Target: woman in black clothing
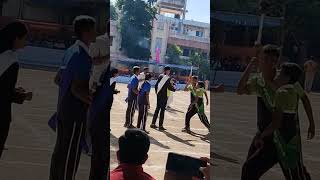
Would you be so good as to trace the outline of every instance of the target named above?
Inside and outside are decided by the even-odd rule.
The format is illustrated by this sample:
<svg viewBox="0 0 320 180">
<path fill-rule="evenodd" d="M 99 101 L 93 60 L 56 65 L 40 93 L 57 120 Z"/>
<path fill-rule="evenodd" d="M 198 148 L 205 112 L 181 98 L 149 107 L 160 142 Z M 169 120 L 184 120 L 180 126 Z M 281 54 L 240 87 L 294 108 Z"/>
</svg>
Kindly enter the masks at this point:
<svg viewBox="0 0 320 180">
<path fill-rule="evenodd" d="M 1 86 L 0 91 L 0 159 L 2 154 L 4 147 L 8 134 L 11 121 L 11 103 L 22 104 L 24 100 L 31 100 L 32 93 L 28 93 L 22 88 L 15 88 L 16 84 L 18 75 L 19 67 L 16 50 L 24 47 L 26 43 L 27 35 L 28 31 L 26 26 L 22 23 L 18 22 L 14 22 L 9 24 L 0 30 L 0 82 Z"/>
</svg>

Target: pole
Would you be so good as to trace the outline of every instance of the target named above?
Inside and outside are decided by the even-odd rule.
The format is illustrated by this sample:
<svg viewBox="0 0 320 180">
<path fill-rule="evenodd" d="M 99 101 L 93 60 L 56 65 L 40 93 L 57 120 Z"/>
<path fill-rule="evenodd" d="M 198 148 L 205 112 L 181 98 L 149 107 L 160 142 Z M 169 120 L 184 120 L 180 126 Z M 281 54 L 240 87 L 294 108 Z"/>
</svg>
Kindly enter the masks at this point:
<svg viewBox="0 0 320 180">
<path fill-rule="evenodd" d="M 257 38 L 256 43 L 256 44 L 260 45 L 261 43 L 263 28 L 264 24 L 265 14 L 263 14 L 265 13 L 261 14 L 260 19 L 259 29 Z"/>
</svg>

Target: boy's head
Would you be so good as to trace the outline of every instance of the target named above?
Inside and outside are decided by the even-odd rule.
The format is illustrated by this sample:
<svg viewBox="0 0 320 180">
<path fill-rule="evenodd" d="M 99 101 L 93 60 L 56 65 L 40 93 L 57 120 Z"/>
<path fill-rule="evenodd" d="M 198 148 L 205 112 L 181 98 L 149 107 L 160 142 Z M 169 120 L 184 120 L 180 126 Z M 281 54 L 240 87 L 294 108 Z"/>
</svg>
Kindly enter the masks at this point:
<svg viewBox="0 0 320 180">
<path fill-rule="evenodd" d="M 148 153 L 150 145 L 150 141 L 148 135 L 144 132 L 138 129 L 130 129 L 126 130 L 125 134 L 120 137 L 118 141 L 119 145 L 119 149 L 117 153 L 118 160 L 122 163 L 132 164 L 137 165 L 141 165 L 145 163 L 145 162 L 148 158 Z"/>
<path fill-rule="evenodd" d="M 171 70 L 170 66 L 165 66 L 164 69 L 164 74 L 166 75 L 170 75 Z"/>
<path fill-rule="evenodd" d="M 105 62 L 110 59 L 110 55 L 108 51 L 106 50 L 109 48 L 107 43 L 107 39 L 103 36 L 98 36 L 95 41 L 95 42 L 90 44 L 89 52 L 95 65 L 95 62 L 102 62 L 99 64 L 103 64 L 101 63 Z"/>
<path fill-rule="evenodd" d="M 198 82 L 198 76 L 192 76 L 192 82 L 191 80 L 192 84 L 196 85 Z"/>
<path fill-rule="evenodd" d="M 95 41 L 96 33 L 95 26 L 96 22 L 95 19 L 89 16 L 83 15 L 79 16 L 78 16 L 74 19 L 73 23 L 75 35 L 77 36 L 77 38 L 81 40 L 85 43 L 90 44 L 90 43 Z"/>
<path fill-rule="evenodd" d="M 300 67 L 300 66 L 294 63 L 285 63 L 281 65 L 280 78 L 286 81 L 287 81 L 288 84 L 293 84 L 299 81 L 299 80 L 302 76 L 303 75 L 303 71 Z"/>
<path fill-rule="evenodd" d="M 114 68 L 116 69 L 112 69 L 111 72 L 111 77 L 117 77 L 119 72 L 118 73 L 118 69 Z"/>
<path fill-rule="evenodd" d="M 147 81 L 151 80 L 152 76 L 151 73 L 145 73 L 145 80 Z"/>
<path fill-rule="evenodd" d="M 278 46 L 272 45 L 271 44 L 264 46 L 262 49 L 261 59 L 259 61 L 259 66 L 261 71 L 264 72 L 272 72 L 278 61 L 280 54 L 280 50 Z"/>
<path fill-rule="evenodd" d="M 137 75 L 140 73 L 140 67 L 138 66 L 134 66 L 133 68 L 133 72 L 136 76 Z"/>
<path fill-rule="evenodd" d="M 149 72 L 149 68 L 148 67 L 144 67 L 143 71 L 145 72 L 143 73 L 148 73 Z"/>
<path fill-rule="evenodd" d="M 205 88 L 205 83 L 203 81 L 199 81 L 197 85 L 199 89 L 200 88 Z"/>
</svg>

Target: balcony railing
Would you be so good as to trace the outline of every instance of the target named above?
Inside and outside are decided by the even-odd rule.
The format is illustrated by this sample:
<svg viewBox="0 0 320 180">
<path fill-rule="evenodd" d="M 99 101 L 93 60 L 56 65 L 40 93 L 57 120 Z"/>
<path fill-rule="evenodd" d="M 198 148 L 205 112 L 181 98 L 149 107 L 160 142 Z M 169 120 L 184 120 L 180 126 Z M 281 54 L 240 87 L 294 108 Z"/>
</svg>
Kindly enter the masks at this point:
<svg viewBox="0 0 320 180">
<path fill-rule="evenodd" d="M 210 43 L 210 38 L 203 37 L 193 36 L 188 35 L 176 32 L 177 31 L 170 31 L 169 37 L 173 37 L 174 38 L 186 40 L 191 41 L 195 41 L 205 43 Z"/>
<path fill-rule="evenodd" d="M 185 0 L 159 0 L 158 3 L 160 4 L 162 4 L 171 5 L 169 4 L 180 7 L 184 7 L 185 5 Z"/>
</svg>

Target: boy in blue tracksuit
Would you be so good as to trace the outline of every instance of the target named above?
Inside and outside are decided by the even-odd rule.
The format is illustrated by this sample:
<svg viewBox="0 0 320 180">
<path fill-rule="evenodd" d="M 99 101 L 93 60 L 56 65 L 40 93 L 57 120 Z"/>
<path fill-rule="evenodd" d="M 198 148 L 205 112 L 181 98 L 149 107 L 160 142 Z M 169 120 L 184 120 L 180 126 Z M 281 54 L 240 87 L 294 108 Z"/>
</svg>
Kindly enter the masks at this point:
<svg viewBox="0 0 320 180">
<path fill-rule="evenodd" d="M 75 44 L 66 51 L 63 61 L 65 66 L 61 67 L 61 68 L 56 79 L 59 84 L 59 94 L 56 120 L 57 118 L 57 138 L 53 154 L 52 155 L 50 171 L 50 180 L 74 180 L 80 159 L 81 149 L 80 139 L 84 137 L 86 126 L 87 112 L 88 108 L 91 103 L 91 98 L 89 88 L 89 83 L 92 64 L 88 48 L 91 42 L 95 41 L 95 20 L 88 16 L 78 16 L 74 21 L 74 30 L 78 39 Z"/>
<path fill-rule="evenodd" d="M 137 97 L 139 92 L 138 89 L 139 83 L 138 76 L 140 72 L 140 67 L 136 66 L 133 67 L 133 72 L 134 74 L 132 75 L 130 83 L 128 87 L 129 88 L 128 97 L 128 106 L 126 112 L 126 120 L 124 126 L 125 127 L 129 128 L 133 128 L 134 126 L 132 125 L 133 121 L 133 118 L 137 104 Z"/>
<path fill-rule="evenodd" d="M 150 81 L 151 77 L 152 77 L 150 73 L 146 73 L 145 76 L 145 80 L 142 84 L 139 92 L 138 99 L 138 105 L 139 113 L 138 117 L 137 128 L 138 128 L 148 133 L 145 129 L 147 118 L 148 113 L 148 109 L 150 109 L 149 92 L 150 94 L 151 86 Z"/>
</svg>

